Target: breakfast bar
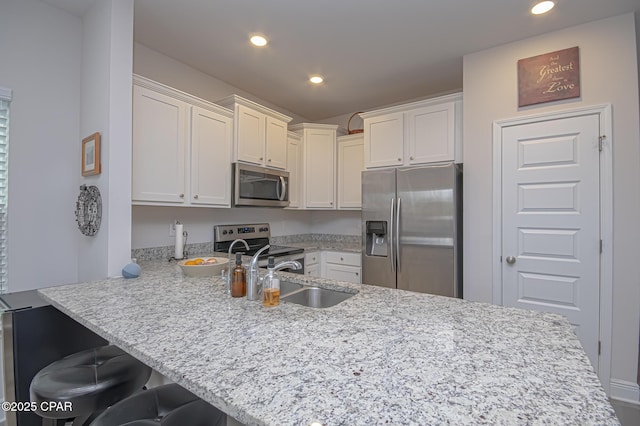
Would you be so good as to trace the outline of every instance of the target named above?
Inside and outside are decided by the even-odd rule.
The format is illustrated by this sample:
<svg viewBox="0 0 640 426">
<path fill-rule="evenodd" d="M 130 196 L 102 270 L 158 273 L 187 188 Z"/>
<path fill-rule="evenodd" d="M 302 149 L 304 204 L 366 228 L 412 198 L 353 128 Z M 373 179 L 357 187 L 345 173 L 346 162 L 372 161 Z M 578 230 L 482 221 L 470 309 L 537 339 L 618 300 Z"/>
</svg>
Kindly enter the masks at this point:
<svg viewBox="0 0 640 426">
<path fill-rule="evenodd" d="M 261 303 L 227 296 L 222 278 L 186 278 L 174 262 L 152 261 L 142 263 L 142 274 L 136 279 L 119 278 L 40 289 L 40 293 L 56 308 L 240 422 L 249 425 L 367 425 L 378 424 L 409 425 L 470 424 L 504 425 L 529 424 L 619 425 L 618 420 L 599 381 L 568 321 L 560 316 L 380 287 L 286 274 L 287 280 L 356 294 L 331 308 L 317 309 L 282 301 L 278 307 L 264 308 Z"/>
</svg>

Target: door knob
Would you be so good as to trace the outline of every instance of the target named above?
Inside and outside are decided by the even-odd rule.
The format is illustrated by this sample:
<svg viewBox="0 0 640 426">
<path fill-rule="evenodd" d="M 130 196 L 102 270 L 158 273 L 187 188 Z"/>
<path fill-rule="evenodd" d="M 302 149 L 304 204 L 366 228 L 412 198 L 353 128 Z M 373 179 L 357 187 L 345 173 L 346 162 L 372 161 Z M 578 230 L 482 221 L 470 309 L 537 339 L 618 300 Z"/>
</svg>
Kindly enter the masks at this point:
<svg viewBox="0 0 640 426">
<path fill-rule="evenodd" d="M 506 261 L 509 265 L 513 265 L 516 261 L 516 258 L 512 256 L 508 256 L 507 258 L 506 256 Z"/>
</svg>

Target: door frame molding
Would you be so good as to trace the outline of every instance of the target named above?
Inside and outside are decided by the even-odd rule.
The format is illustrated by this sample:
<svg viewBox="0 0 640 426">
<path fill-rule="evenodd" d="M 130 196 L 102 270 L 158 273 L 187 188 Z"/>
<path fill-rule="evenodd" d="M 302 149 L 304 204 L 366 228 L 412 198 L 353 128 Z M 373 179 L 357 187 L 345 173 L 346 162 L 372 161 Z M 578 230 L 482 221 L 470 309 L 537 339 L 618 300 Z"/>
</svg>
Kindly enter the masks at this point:
<svg viewBox="0 0 640 426">
<path fill-rule="evenodd" d="M 613 289 L 613 162 L 612 152 L 613 137 L 611 103 L 571 109 L 497 120 L 493 122 L 493 223 L 492 300 L 495 305 L 503 305 L 502 265 L 500 257 L 502 252 L 502 128 L 556 119 L 562 119 L 587 115 L 595 115 L 599 117 L 601 135 L 605 136 L 599 161 L 600 169 L 600 236 L 603 245 L 600 260 L 600 270 L 599 337 L 601 344 L 601 351 L 598 362 L 597 374 L 607 395 L 610 393 L 612 339 Z"/>
</svg>

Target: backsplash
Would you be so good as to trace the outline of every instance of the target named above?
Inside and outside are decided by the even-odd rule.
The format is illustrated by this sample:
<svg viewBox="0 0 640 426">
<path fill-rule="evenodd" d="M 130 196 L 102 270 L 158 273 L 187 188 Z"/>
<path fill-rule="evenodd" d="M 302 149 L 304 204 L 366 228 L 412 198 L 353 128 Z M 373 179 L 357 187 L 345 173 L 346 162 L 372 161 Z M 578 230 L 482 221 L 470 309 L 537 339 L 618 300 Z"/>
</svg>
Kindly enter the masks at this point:
<svg viewBox="0 0 640 426">
<path fill-rule="evenodd" d="M 270 239 L 271 244 L 278 245 L 285 245 L 294 243 L 309 242 L 343 243 L 354 244 L 359 244 L 362 238 L 358 235 L 315 234 L 293 234 L 295 235 L 277 236 L 272 236 Z M 174 254 L 174 246 L 171 245 L 156 247 L 131 249 L 131 257 L 137 260 L 149 260 L 170 259 Z M 213 252 L 213 242 L 207 242 L 203 243 L 187 243 L 185 249 L 189 257 L 196 255 L 205 255 Z"/>
<path fill-rule="evenodd" d="M 175 246 L 171 245 L 172 246 L 167 246 L 132 249 L 131 252 L 131 258 L 138 260 L 150 260 L 169 259 L 174 256 Z M 213 252 L 213 242 L 208 242 L 206 243 L 187 243 L 185 246 L 185 250 L 188 256 L 204 254 L 209 254 Z"/>
<path fill-rule="evenodd" d="M 300 234 L 281 236 L 271 236 L 270 243 L 278 245 L 284 245 L 292 243 L 309 242 L 309 241 L 314 242 L 343 243 L 350 243 L 357 244 L 361 242 L 361 235 L 347 235 L 325 234 L 314 234 Z"/>
</svg>

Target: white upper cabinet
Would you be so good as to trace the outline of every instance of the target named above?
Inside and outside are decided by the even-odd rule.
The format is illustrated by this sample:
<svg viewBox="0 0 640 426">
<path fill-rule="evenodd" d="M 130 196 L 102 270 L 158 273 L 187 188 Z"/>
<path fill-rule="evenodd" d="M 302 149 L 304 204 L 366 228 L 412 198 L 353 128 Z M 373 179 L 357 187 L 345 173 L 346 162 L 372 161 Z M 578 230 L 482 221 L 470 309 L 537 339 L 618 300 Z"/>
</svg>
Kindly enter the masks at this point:
<svg viewBox="0 0 640 426">
<path fill-rule="evenodd" d="M 260 165 L 264 165 L 266 125 L 266 120 L 263 114 L 239 104 L 235 110 L 235 124 L 236 128 L 235 133 L 236 134 L 234 142 L 236 155 L 238 160 Z"/>
<path fill-rule="evenodd" d="M 217 102 L 219 104 L 234 111 L 234 138 L 233 161 L 239 161 L 283 170 L 287 168 L 287 124 L 292 118 L 236 95 L 232 95 Z"/>
<path fill-rule="evenodd" d="M 229 206 L 231 193 L 231 174 L 229 164 L 231 156 L 232 124 L 232 118 L 222 116 L 203 108 L 193 106 L 191 116 L 191 173 L 190 200 L 191 204 Z"/>
<path fill-rule="evenodd" d="M 135 85 L 133 89 L 133 132 L 132 155 L 132 201 L 143 201 L 181 204 L 185 202 L 186 181 L 185 176 L 185 162 L 187 147 L 189 105 L 185 102 L 147 88 Z"/>
<path fill-rule="evenodd" d="M 287 149 L 288 131 L 286 122 L 267 116 L 266 119 L 266 166 L 281 169 L 287 169 Z"/>
<path fill-rule="evenodd" d="M 132 194 L 132 204 L 230 207 L 231 172 L 232 116 L 231 111 L 139 76 L 134 76 L 133 99 Z"/>
<path fill-rule="evenodd" d="M 293 132 L 288 132 L 287 159 L 287 170 L 289 173 L 289 200 L 290 202 L 288 208 L 300 208 L 302 175 L 302 147 L 301 136 Z"/>
<path fill-rule="evenodd" d="M 397 112 L 364 119 L 365 159 L 365 167 L 370 168 L 375 167 L 398 166 L 403 165 L 404 153 L 404 114 L 401 112 Z"/>
<path fill-rule="evenodd" d="M 411 165 L 449 161 L 462 162 L 461 139 L 461 94 L 456 94 L 359 114 L 364 118 L 364 162 L 365 168 Z"/>
<path fill-rule="evenodd" d="M 338 209 L 353 210 L 357 210 L 361 208 L 361 173 L 364 169 L 364 137 L 362 133 L 337 137 L 338 151 L 338 168 L 337 185 Z"/>
<path fill-rule="evenodd" d="M 302 138 L 302 151 L 303 161 L 302 173 L 303 191 L 303 208 L 312 209 L 336 209 L 336 137 L 337 125 L 303 123 L 290 127 L 290 130 L 299 133 Z"/>
<path fill-rule="evenodd" d="M 456 143 L 455 142 L 456 135 L 455 122 L 456 106 L 455 102 L 445 102 L 447 103 L 412 109 L 406 113 L 406 123 L 409 160 L 410 165 L 437 162 L 454 161 Z"/>
</svg>

